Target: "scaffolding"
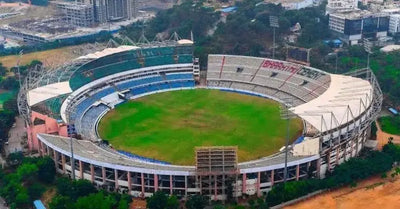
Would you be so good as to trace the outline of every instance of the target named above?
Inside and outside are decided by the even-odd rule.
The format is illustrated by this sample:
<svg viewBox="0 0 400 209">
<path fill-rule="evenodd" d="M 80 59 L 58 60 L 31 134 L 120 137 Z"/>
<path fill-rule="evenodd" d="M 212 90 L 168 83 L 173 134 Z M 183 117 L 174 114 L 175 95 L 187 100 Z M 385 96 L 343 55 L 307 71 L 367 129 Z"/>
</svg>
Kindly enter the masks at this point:
<svg viewBox="0 0 400 209">
<path fill-rule="evenodd" d="M 234 192 L 227 189 L 232 187 L 233 179 L 236 183 L 239 174 L 237 154 L 238 150 L 237 146 L 213 146 L 211 147 L 196 147 L 195 151 L 196 153 L 196 177 L 201 194 L 213 196 L 215 200 L 222 199 L 217 197 L 220 195 L 225 196 L 225 194 L 232 193 Z"/>
</svg>

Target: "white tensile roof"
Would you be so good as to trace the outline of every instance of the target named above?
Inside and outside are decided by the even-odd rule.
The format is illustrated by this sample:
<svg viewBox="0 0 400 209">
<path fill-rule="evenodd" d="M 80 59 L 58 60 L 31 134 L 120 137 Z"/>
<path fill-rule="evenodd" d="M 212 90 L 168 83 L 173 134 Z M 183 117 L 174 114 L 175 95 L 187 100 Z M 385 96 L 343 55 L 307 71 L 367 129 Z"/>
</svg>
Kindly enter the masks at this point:
<svg viewBox="0 0 400 209">
<path fill-rule="evenodd" d="M 123 45 L 116 48 L 107 48 L 101 51 L 93 53 L 83 56 L 76 58 L 79 59 L 97 59 L 106 56 L 116 53 L 137 49 L 141 48 L 136 46 Z"/>
<path fill-rule="evenodd" d="M 368 81 L 358 78 L 342 75 L 330 74 L 331 78 L 330 87 L 322 94 L 318 97 L 308 102 L 292 108 L 290 110 L 309 123 L 319 131 L 322 132 L 336 128 L 358 117 L 370 106 L 373 95 L 373 87 Z"/>
<path fill-rule="evenodd" d="M 66 82 L 60 82 L 51 84 L 44 86 L 43 86 L 30 90 L 27 94 L 28 106 L 32 106 L 48 99 L 72 92 L 72 89 L 70 88 L 69 81 L 64 81 Z"/>
<path fill-rule="evenodd" d="M 193 41 L 186 39 L 180 39 L 182 40 L 178 40 L 177 43 L 181 45 L 191 44 L 195 43 Z"/>
</svg>

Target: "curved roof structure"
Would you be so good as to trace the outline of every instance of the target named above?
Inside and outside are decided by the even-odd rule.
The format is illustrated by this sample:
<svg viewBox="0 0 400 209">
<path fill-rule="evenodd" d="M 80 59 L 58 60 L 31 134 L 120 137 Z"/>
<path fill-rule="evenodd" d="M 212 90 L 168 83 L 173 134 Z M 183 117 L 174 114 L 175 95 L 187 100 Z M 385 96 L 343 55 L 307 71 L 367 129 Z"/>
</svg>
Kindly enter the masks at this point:
<svg viewBox="0 0 400 209">
<path fill-rule="evenodd" d="M 358 78 L 349 76 L 330 74 L 331 80 L 329 88 L 318 97 L 308 102 L 291 108 L 291 111 L 306 121 L 317 129 L 318 131 L 323 132 L 337 128 L 341 125 L 348 123 L 359 116 L 365 111 L 366 111 L 371 104 L 373 95 L 373 87 L 368 81 Z"/>
<path fill-rule="evenodd" d="M 73 139 L 74 159 L 90 162 L 96 165 L 100 165 L 111 168 L 135 172 L 139 172 L 154 173 L 168 175 L 188 175 L 196 173 L 195 166 L 185 166 L 167 165 L 145 162 L 124 156 L 109 148 L 103 148 L 90 141 Z M 284 152 L 257 160 L 240 163 L 238 165 L 240 172 L 256 172 L 268 169 L 274 169 L 283 168 L 285 159 L 284 156 Z M 70 156 L 70 138 L 46 134 L 39 134 L 38 136 L 43 143 L 55 150 L 68 156 Z M 318 159 L 319 155 L 307 156 L 293 156 L 291 153 L 288 157 L 288 166 L 294 165 L 312 160 Z"/>
<path fill-rule="evenodd" d="M 141 48 L 136 46 L 123 45 L 116 48 L 107 48 L 101 51 L 93 53 L 83 56 L 76 58 L 79 59 L 96 59 L 107 56 L 113 54 L 126 51 L 133 50 Z"/>
<path fill-rule="evenodd" d="M 72 89 L 70 88 L 69 83 L 67 80 L 66 82 L 62 82 L 50 84 L 49 85 L 43 86 L 30 90 L 27 94 L 27 101 L 29 106 L 32 106 L 46 100 L 62 95 L 70 93 L 72 93 Z"/>
</svg>

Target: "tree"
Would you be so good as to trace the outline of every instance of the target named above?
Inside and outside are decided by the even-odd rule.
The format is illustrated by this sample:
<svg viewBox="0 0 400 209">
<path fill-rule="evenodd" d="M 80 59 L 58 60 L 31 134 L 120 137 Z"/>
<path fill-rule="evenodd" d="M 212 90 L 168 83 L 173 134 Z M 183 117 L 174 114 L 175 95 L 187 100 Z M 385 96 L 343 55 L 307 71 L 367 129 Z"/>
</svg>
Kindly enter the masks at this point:
<svg viewBox="0 0 400 209">
<path fill-rule="evenodd" d="M 174 195 L 170 195 L 172 196 L 169 196 L 167 203 L 166 209 L 178 209 L 179 207 L 179 202 L 178 198 Z"/>
<path fill-rule="evenodd" d="M 54 197 L 49 204 L 49 208 L 52 209 L 74 209 L 72 200 L 68 197 L 60 195 L 58 195 Z"/>
<path fill-rule="evenodd" d="M 13 152 L 15 153 L 10 153 L 7 158 L 7 162 L 12 165 L 20 165 L 22 162 L 24 158 L 23 153 L 21 152 Z"/>
<path fill-rule="evenodd" d="M 74 189 L 76 193 L 76 197 L 80 197 L 90 195 L 88 194 L 96 193 L 97 191 L 96 189 L 90 181 L 86 180 L 79 179 L 81 180 L 74 181 L 73 184 Z"/>
<path fill-rule="evenodd" d="M 106 209 L 113 208 L 116 204 L 117 203 L 115 199 L 110 195 L 105 195 L 104 192 L 100 191 L 100 192 L 88 195 L 89 196 L 77 198 L 78 199 L 75 204 L 75 208 L 84 209 Z"/>
<path fill-rule="evenodd" d="M 81 180 L 71 181 L 70 179 L 66 178 L 58 178 L 57 181 L 56 185 L 58 194 L 65 196 L 67 196 L 71 198 L 71 200 L 75 201 L 80 197 L 86 196 L 90 194 L 95 193 L 97 192 L 96 188 L 90 182 L 86 180 Z"/>
<path fill-rule="evenodd" d="M 207 205 L 208 201 L 206 197 L 201 195 L 196 195 L 192 196 L 187 200 L 185 205 L 187 209 L 203 209 Z"/>
<path fill-rule="evenodd" d="M 37 175 L 38 171 L 38 167 L 34 164 L 30 164 L 26 163 L 27 164 L 21 164 L 23 165 L 19 166 L 16 172 L 20 180 L 27 181 L 28 181 L 32 182 Z"/>
<path fill-rule="evenodd" d="M 257 209 L 268 209 L 269 208 L 267 204 L 264 200 L 265 199 L 259 198 L 257 200 Z"/>
<path fill-rule="evenodd" d="M 23 189 L 19 191 L 15 198 L 15 202 L 18 207 L 18 208 L 22 208 L 22 206 L 28 204 L 29 202 L 29 196 L 27 191 L 24 187 Z"/>
<path fill-rule="evenodd" d="M 164 209 L 166 208 L 168 203 L 168 199 L 167 195 L 163 192 L 162 191 L 158 191 L 154 193 L 153 194 L 153 195 L 147 199 L 147 208 L 152 209 Z"/>
<path fill-rule="evenodd" d="M 222 205 L 215 205 L 213 209 L 224 209 L 226 208 Z"/>
<path fill-rule="evenodd" d="M 0 87 L 7 90 L 15 90 L 19 88 L 19 84 L 15 77 L 7 77 L 7 78 L 2 80 L 0 83 Z"/>
<path fill-rule="evenodd" d="M 78 198 L 78 199 L 75 204 L 75 208 L 84 209 L 109 209 L 113 208 L 116 204 L 117 203 L 115 199 L 110 195 L 106 195 L 101 190 L 101 192 L 90 194 L 87 196 Z"/>
<path fill-rule="evenodd" d="M 2 65 L 2 63 L 0 63 L 0 76 L 5 76 L 7 71 L 7 68 Z"/>
<path fill-rule="evenodd" d="M 40 158 L 37 164 L 38 166 L 38 174 L 39 180 L 45 183 L 51 183 L 54 181 L 56 173 L 56 170 L 54 162 L 50 157 L 47 156 L 43 158 Z"/>
<path fill-rule="evenodd" d="M 0 111 L 0 140 L 3 140 L 8 139 L 8 133 L 13 124 L 15 120 L 15 114 L 11 112 L 7 111 Z"/>
<path fill-rule="evenodd" d="M 28 193 L 31 201 L 33 201 L 39 199 L 45 191 L 47 189 L 44 186 L 38 183 L 34 183 L 28 187 Z"/>
<path fill-rule="evenodd" d="M 17 101 L 17 97 L 15 96 L 13 96 L 13 97 L 9 99 L 3 103 L 3 109 L 14 114 L 15 115 L 19 114 L 18 113 Z"/>
<path fill-rule="evenodd" d="M 120 200 L 118 205 L 118 209 L 129 209 L 129 204 L 127 200 L 121 199 L 123 200 Z"/>
</svg>

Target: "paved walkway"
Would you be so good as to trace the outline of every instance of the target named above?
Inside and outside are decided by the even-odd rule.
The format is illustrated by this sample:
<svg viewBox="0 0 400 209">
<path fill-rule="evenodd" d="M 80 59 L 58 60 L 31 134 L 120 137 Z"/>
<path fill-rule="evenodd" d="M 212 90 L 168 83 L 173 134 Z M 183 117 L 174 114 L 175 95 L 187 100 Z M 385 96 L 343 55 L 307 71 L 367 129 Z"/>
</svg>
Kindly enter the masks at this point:
<svg viewBox="0 0 400 209">
<path fill-rule="evenodd" d="M 9 136 L 8 145 L 5 145 L 5 151 L 6 155 L 10 155 L 8 154 L 19 151 L 23 151 L 23 147 L 21 143 L 24 139 L 26 135 L 26 132 L 24 124 L 24 120 L 20 117 L 16 117 L 15 127 L 13 127 L 10 129 Z"/>
</svg>

